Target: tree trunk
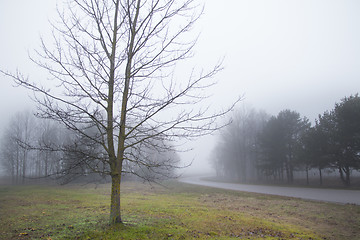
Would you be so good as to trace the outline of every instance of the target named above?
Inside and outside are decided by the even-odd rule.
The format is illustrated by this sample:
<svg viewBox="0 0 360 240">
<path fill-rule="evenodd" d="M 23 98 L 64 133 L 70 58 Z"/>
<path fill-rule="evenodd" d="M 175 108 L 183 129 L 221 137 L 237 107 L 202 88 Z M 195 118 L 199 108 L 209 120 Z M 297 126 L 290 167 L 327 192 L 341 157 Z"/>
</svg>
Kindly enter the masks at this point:
<svg viewBox="0 0 360 240">
<path fill-rule="evenodd" d="M 348 167 L 344 167 L 346 168 L 344 169 L 340 167 L 339 168 L 340 177 L 345 186 L 350 186 L 350 171 Z M 345 177 L 344 175 L 345 172 Z"/>
<path fill-rule="evenodd" d="M 48 154 L 46 151 L 45 156 L 45 175 L 47 178 L 48 174 Z"/>
<path fill-rule="evenodd" d="M 26 155 L 26 150 L 24 150 L 23 158 L 22 167 L 22 184 L 26 183 L 25 182 L 26 166 L 26 161 L 27 155 L 26 157 L 27 153 Z"/>
<path fill-rule="evenodd" d="M 345 182 L 346 186 L 350 186 L 351 182 L 350 184 L 350 171 L 351 173 L 350 168 L 348 165 L 346 168 L 345 166 L 345 172 L 344 170 L 345 174 L 345 178 L 346 176 Z"/>
<path fill-rule="evenodd" d="M 19 164 L 20 166 L 19 157 L 19 152 L 17 148 L 16 155 L 16 184 L 18 184 L 19 180 Z"/>
<path fill-rule="evenodd" d="M 111 198 L 110 217 L 110 224 L 113 224 L 122 223 L 121 217 L 120 202 L 120 190 L 121 174 L 111 175 L 112 180 L 111 193 Z"/>
<path fill-rule="evenodd" d="M 340 178 L 343 183 L 345 182 L 344 175 L 341 167 L 339 167 Z"/>
<path fill-rule="evenodd" d="M 308 186 L 309 184 L 309 170 L 307 165 L 306 167 L 306 180 Z"/>
<path fill-rule="evenodd" d="M 293 174 L 294 171 L 292 163 L 290 161 L 289 166 L 289 171 L 290 179 L 290 183 L 293 183 L 294 181 L 294 172 Z"/>
<path fill-rule="evenodd" d="M 285 163 L 285 167 L 286 173 L 287 183 L 291 183 L 291 169 L 290 164 L 287 160 Z"/>
<path fill-rule="evenodd" d="M 11 174 L 12 180 L 12 184 L 15 184 L 15 164 L 13 161 L 11 168 Z"/>
<path fill-rule="evenodd" d="M 321 186 L 323 184 L 322 177 L 322 170 L 323 169 L 319 168 L 319 172 L 320 184 Z"/>
</svg>

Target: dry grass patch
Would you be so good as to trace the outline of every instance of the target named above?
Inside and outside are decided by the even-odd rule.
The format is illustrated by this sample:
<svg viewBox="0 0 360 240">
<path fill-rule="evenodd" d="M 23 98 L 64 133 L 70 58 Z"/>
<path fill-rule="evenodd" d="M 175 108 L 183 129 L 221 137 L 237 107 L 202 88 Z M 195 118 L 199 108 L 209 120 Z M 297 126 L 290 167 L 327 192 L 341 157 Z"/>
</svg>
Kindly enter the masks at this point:
<svg viewBox="0 0 360 240">
<path fill-rule="evenodd" d="M 318 202 L 285 197 L 271 196 L 265 196 L 261 194 L 246 194 L 231 192 L 225 193 L 217 193 L 210 195 L 203 195 L 199 200 L 210 207 L 216 208 L 233 212 L 240 212 L 247 216 L 266 220 L 278 224 L 285 224 L 302 227 L 308 231 L 319 234 L 325 239 L 356 239 L 360 234 L 360 206 L 352 205 L 348 204 L 346 205 Z"/>
<path fill-rule="evenodd" d="M 69 185 L 64 187 L 52 186 L 0 187 L 0 239 L 142 239 L 337 239 L 356 239 L 360 234 L 359 224 L 360 218 L 360 206 L 339 205 L 257 194 L 235 192 L 195 186 L 178 183 L 168 183 L 166 188 L 158 186 L 151 186 L 135 182 L 127 182 L 122 185 L 122 211 L 124 224 L 113 226 L 107 224 L 108 220 L 110 196 L 110 185 L 99 185 L 96 189 L 94 185 Z"/>
</svg>

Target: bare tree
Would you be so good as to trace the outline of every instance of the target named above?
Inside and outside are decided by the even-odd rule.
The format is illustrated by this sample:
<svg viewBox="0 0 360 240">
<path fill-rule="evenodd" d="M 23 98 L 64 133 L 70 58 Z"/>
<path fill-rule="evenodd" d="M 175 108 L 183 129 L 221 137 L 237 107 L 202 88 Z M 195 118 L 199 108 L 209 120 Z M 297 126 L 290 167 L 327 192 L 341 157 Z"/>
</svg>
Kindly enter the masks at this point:
<svg viewBox="0 0 360 240">
<path fill-rule="evenodd" d="M 35 141 L 29 147 L 36 152 L 37 156 L 36 167 L 37 177 L 47 177 L 57 175 L 61 172 L 61 165 L 63 158 L 63 147 L 65 142 L 66 142 L 65 138 L 66 134 L 70 134 L 65 128 L 58 123 L 51 120 L 45 119 L 39 119 L 38 124 L 34 138 Z"/>
<path fill-rule="evenodd" d="M 4 134 L 1 139 L 0 154 L 0 162 L 5 172 L 11 176 L 12 182 L 13 184 L 17 183 L 17 182 L 19 178 L 19 171 L 20 167 L 19 158 L 20 153 L 19 146 L 17 145 L 15 140 L 13 136 L 13 132 L 8 130 L 10 130 L 11 129 L 6 129 Z"/>
<path fill-rule="evenodd" d="M 28 176 L 26 175 L 31 173 L 31 163 L 32 158 L 31 151 L 27 146 L 33 141 L 33 131 L 36 125 L 34 116 L 28 111 L 19 112 L 11 118 L 9 126 L 6 129 L 4 135 L 2 136 L 1 149 L 2 161 L 3 165 L 9 172 L 12 177 L 14 183 L 19 183 L 20 179 L 23 184 L 25 183 L 25 178 Z"/>
<path fill-rule="evenodd" d="M 212 163 L 219 177 L 224 177 L 237 180 L 240 182 L 247 182 L 257 180 L 259 176 L 257 174 L 257 163 L 258 155 L 257 150 L 259 146 L 258 140 L 258 136 L 262 130 L 269 116 L 263 111 L 258 111 L 252 108 L 250 108 L 244 105 L 243 107 L 234 112 L 231 124 L 230 124 L 221 130 L 218 142 L 213 152 Z"/>
<path fill-rule="evenodd" d="M 128 162 L 150 169 L 158 167 L 160 162 L 151 160 L 146 153 L 138 154 L 144 149 L 160 152 L 166 150 L 170 152 L 174 151 L 179 138 L 191 138 L 210 133 L 220 127 L 215 124 L 216 118 L 223 115 L 231 109 L 219 112 L 211 113 L 208 107 L 198 107 L 207 97 L 204 90 L 214 84 L 214 80 L 208 80 L 221 70 L 221 63 L 206 72 L 192 69 L 178 81 L 174 69 L 178 62 L 192 57 L 196 39 L 190 31 L 202 13 L 202 8 L 196 5 L 195 0 L 119 0 L 107 1 L 85 0 L 69 1 L 64 11 L 59 11 L 60 22 L 53 25 L 54 29 L 53 38 L 55 45 L 49 45 L 42 39 L 42 48 L 32 60 L 38 65 L 49 72 L 51 82 L 45 86 L 31 81 L 19 72 L 14 74 L 2 71 L 6 75 L 11 77 L 19 84 L 36 92 L 35 99 L 39 105 L 39 116 L 59 121 L 91 144 L 95 143 L 100 146 L 105 154 L 98 154 L 96 161 L 101 161 L 107 166 L 104 171 L 111 176 L 112 182 L 111 196 L 110 223 L 121 223 L 120 204 L 120 184 L 124 163 Z M 95 134 L 88 134 L 88 128 L 96 128 Z"/>
</svg>

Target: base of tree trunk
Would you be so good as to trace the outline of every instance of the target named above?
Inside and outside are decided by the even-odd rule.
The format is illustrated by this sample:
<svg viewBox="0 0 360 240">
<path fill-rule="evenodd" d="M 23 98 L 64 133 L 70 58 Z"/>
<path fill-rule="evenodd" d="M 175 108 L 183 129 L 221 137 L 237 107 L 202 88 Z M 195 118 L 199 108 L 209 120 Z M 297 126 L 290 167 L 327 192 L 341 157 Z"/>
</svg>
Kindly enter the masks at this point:
<svg viewBox="0 0 360 240">
<path fill-rule="evenodd" d="M 111 196 L 110 216 L 110 224 L 115 224 L 122 223 L 121 217 L 120 202 L 120 189 L 121 175 L 113 175 L 112 177 Z"/>
</svg>

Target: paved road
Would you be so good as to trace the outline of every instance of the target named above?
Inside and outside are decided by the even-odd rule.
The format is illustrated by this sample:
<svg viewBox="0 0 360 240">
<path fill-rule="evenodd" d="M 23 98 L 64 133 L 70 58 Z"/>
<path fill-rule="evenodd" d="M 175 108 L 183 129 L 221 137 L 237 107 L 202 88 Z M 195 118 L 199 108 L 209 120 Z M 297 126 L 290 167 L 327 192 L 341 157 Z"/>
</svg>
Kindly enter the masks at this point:
<svg viewBox="0 0 360 240">
<path fill-rule="evenodd" d="M 181 182 L 192 184 L 224 189 L 258 193 L 276 195 L 292 197 L 313 200 L 346 204 L 355 204 L 360 205 L 360 190 L 350 190 L 330 189 L 308 188 L 289 187 L 269 186 L 253 185 L 241 184 L 227 183 L 208 181 L 201 179 L 201 177 L 188 177 L 180 179 Z"/>
</svg>

